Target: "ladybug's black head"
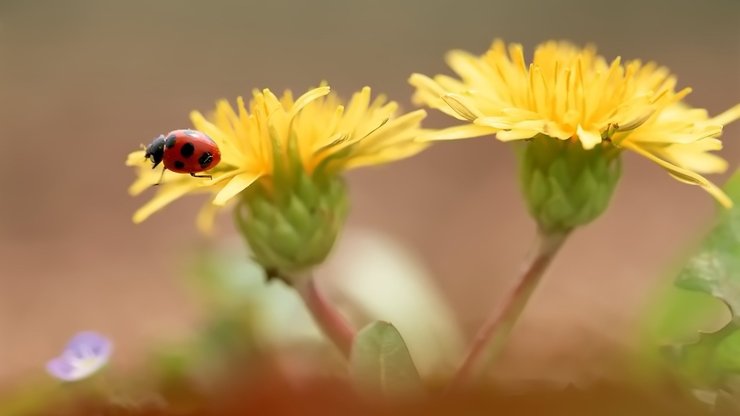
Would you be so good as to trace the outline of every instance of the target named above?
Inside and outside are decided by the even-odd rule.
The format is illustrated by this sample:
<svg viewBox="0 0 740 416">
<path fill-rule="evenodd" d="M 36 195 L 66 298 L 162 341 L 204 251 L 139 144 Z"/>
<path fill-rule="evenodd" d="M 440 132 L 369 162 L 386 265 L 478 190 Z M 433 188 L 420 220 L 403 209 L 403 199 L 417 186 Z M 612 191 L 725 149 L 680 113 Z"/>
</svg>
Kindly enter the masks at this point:
<svg viewBox="0 0 740 416">
<path fill-rule="evenodd" d="M 145 154 L 145 159 L 150 159 L 153 163 L 152 169 L 156 168 L 163 158 L 164 153 L 165 139 L 164 135 L 160 135 L 160 136 L 156 138 L 147 146 Z"/>
</svg>

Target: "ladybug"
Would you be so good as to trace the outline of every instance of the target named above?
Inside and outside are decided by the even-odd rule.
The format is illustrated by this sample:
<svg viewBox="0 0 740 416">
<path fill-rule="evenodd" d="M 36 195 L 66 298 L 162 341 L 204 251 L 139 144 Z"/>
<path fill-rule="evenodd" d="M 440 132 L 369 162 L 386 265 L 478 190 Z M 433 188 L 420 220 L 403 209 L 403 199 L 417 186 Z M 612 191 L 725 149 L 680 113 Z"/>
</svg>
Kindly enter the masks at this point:
<svg viewBox="0 0 740 416">
<path fill-rule="evenodd" d="M 198 175 L 195 174 L 213 168 L 220 162 L 221 154 L 217 145 L 212 139 L 202 132 L 188 129 L 172 130 L 167 136 L 161 135 L 156 138 L 146 147 L 145 158 L 153 162 L 152 170 L 162 162 L 165 170 L 169 170 L 178 173 L 187 173 L 194 177 L 212 178 L 212 175 Z"/>
</svg>

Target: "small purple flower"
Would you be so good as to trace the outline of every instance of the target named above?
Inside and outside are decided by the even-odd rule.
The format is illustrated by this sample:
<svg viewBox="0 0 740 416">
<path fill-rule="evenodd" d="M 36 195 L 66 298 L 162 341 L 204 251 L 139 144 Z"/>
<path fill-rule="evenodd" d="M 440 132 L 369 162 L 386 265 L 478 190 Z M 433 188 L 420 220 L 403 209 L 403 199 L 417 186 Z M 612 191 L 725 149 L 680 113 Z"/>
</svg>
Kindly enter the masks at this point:
<svg viewBox="0 0 740 416">
<path fill-rule="evenodd" d="M 97 333 L 89 331 L 77 333 L 70 341 L 61 355 L 49 361 L 46 366 L 47 371 L 53 376 L 63 381 L 77 381 L 88 377 L 102 368 L 108 361 L 112 352 L 113 348 L 112 342 L 107 338 Z"/>
</svg>

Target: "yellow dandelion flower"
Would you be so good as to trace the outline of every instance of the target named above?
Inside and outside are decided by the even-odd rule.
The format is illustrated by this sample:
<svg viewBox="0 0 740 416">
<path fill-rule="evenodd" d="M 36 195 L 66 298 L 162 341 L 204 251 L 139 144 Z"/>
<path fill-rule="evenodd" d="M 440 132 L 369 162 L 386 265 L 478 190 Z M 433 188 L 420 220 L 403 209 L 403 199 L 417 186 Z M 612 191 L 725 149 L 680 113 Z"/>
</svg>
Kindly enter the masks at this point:
<svg viewBox="0 0 740 416">
<path fill-rule="evenodd" d="M 740 104 L 716 117 L 709 117 L 705 110 L 692 108 L 682 101 L 691 89 L 686 88 L 676 91 L 676 78 L 664 67 L 635 60 L 623 64 L 619 58 L 609 62 L 591 47 L 579 48 L 567 43 L 547 42 L 537 47 L 531 62 L 527 65 L 522 46 L 517 44 L 506 45 L 497 39 L 483 56 L 476 56 L 463 51 L 451 51 L 446 60 L 460 78 L 441 75 L 432 78 L 419 74 L 411 75 L 410 82 L 416 87 L 415 102 L 429 106 L 468 123 L 426 134 L 428 140 L 458 139 L 493 134 L 501 141 L 531 139 L 539 136 L 579 143 L 583 149 L 588 150 L 603 146 L 631 150 L 657 163 L 679 180 L 701 186 L 727 207 L 732 201 L 719 189 L 700 174 L 722 172 L 726 167 L 726 161 L 708 152 L 721 149 L 722 143 L 718 139 L 724 125 L 740 118 Z"/>
<path fill-rule="evenodd" d="M 205 172 L 211 179 L 166 172 L 153 198 L 134 214 L 134 222 L 139 222 L 185 194 L 203 192 L 212 196 L 197 218 L 198 226 L 206 232 L 211 228 L 215 212 L 233 199 L 237 202 L 234 211 L 237 226 L 248 242 L 254 259 L 264 267 L 271 276 L 289 279 L 322 262 L 329 253 L 342 226 L 347 212 L 346 189 L 341 173 L 349 169 L 388 162 L 413 155 L 427 146 L 416 138 L 423 133 L 419 125 L 426 114 L 422 109 L 397 116 L 398 105 L 382 96 L 372 98 L 370 88 L 366 87 L 354 94 L 346 106 L 326 85 L 310 90 L 295 100 L 289 90 L 279 98 L 268 90 L 255 91 L 249 105 L 238 97 L 235 108 L 225 100 L 218 102 L 212 115 L 206 117 L 196 110 L 190 114 L 194 127 L 214 140 L 221 152 L 221 163 Z M 139 176 L 129 189 L 132 195 L 139 194 L 159 181 L 159 171 L 153 171 L 143 150 L 129 154 L 127 164 L 138 169 Z"/>
<path fill-rule="evenodd" d="M 309 175 L 320 174 L 326 176 L 336 175 L 346 170 L 362 166 L 379 164 L 410 156 L 422 150 L 426 145 L 416 140 L 425 111 L 419 110 L 397 116 L 398 105 L 381 95 L 372 99 L 370 88 L 366 87 L 356 93 L 345 106 L 327 85 L 310 90 L 295 100 L 289 90 L 279 98 L 269 90 L 255 91 L 248 106 L 240 96 L 234 106 L 224 100 L 218 102 L 212 115 L 207 117 L 194 110 L 190 116 L 194 128 L 205 133 L 214 140 L 221 150 L 222 159 L 219 165 L 205 173 L 212 175 L 212 179 L 194 178 L 187 175 L 166 172 L 153 198 L 134 213 L 133 221 L 139 223 L 171 202 L 187 194 L 201 192 L 211 193 L 212 197 L 197 219 L 200 228 L 206 230 L 210 228 L 215 211 L 256 182 L 270 188 L 277 169 L 301 170 Z M 129 189 L 130 194 L 138 195 L 159 182 L 160 170 L 152 170 L 150 162 L 145 159 L 144 150 L 129 153 L 126 164 L 137 169 L 138 176 Z"/>
</svg>

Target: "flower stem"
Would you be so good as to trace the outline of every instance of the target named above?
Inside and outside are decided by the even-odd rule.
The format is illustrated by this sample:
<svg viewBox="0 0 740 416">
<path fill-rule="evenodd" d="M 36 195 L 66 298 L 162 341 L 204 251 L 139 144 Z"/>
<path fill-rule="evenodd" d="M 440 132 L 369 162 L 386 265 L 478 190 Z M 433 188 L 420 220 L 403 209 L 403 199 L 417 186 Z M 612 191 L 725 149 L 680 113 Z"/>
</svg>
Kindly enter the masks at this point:
<svg viewBox="0 0 740 416">
<path fill-rule="evenodd" d="M 557 233 L 549 233 L 539 232 L 535 247 L 524 264 L 522 271 L 510 292 L 502 303 L 493 308 L 486 321 L 478 330 L 468 354 L 453 381 L 451 387 L 459 387 L 475 380 L 483 375 L 485 369 L 490 366 L 501 353 L 511 331 L 552 260 L 567 238 L 569 232 Z"/>
<path fill-rule="evenodd" d="M 311 274 L 301 279 L 296 279 L 295 287 L 316 322 L 320 327 L 326 336 L 332 341 L 345 357 L 349 358 L 353 341 L 357 331 L 353 327 L 326 298 L 316 285 L 315 279 Z"/>
</svg>

